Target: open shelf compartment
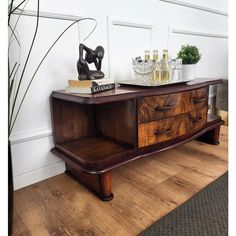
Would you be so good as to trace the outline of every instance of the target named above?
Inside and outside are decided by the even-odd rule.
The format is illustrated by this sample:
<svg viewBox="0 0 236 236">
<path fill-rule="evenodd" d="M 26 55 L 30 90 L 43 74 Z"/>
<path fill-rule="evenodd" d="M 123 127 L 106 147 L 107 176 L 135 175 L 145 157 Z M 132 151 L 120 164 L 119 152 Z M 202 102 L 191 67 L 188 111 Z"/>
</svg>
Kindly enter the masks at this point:
<svg viewBox="0 0 236 236">
<path fill-rule="evenodd" d="M 123 154 L 125 152 L 132 149 L 129 145 L 120 144 L 110 139 L 97 136 L 90 136 L 68 142 L 56 145 L 56 149 L 61 152 L 73 158 L 74 160 L 79 162 L 85 166 L 90 166 L 92 167 L 108 161 L 113 157 L 117 155 Z"/>
</svg>

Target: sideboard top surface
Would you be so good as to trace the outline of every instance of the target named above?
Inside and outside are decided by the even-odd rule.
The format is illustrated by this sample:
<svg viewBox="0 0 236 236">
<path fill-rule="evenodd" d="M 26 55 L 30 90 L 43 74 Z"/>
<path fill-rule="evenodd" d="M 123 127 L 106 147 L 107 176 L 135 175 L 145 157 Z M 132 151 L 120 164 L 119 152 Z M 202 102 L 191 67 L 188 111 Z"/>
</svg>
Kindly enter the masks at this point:
<svg viewBox="0 0 236 236">
<path fill-rule="evenodd" d="M 131 99 L 139 97 L 157 95 L 180 92 L 199 88 L 220 83 L 224 80 L 217 78 L 196 78 L 196 79 L 184 84 L 179 84 L 162 86 L 158 87 L 150 87 L 130 86 L 126 86 L 121 85 L 115 89 L 97 93 L 93 94 L 69 94 L 64 91 L 66 90 L 52 91 L 51 97 L 60 99 L 73 102 L 84 104 L 99 104 L 118 101 Z"/>
</svg>

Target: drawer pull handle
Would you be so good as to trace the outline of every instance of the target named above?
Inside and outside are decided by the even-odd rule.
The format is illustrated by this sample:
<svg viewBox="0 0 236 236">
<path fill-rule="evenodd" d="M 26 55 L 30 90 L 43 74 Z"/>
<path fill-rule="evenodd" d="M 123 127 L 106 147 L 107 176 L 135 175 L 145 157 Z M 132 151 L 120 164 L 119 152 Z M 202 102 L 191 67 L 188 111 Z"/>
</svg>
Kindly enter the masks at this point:
<svg viewBox="0 0 236 236">
<path fill-rule="evenodd" d="M 191 117 L 193 123 L 194 122 L 200 122 L 204 119 L 201 117 L 197 117 L 199 118 L 193 117 Z"/>
<path fill-rule="evenodd" d="M 204 97 L 206 98 L 193 98 L 192 101 L 194 103 L 199 103 L 204 101 L 208 98 Z"/>
<path fill-rule="evenodd" d="M 163 111 L 170 110 L 176 106 L 174 105 L 167 105 L 169 106 L 157 107 L 153 108 L 157 111 Z"/>
<path fill-rule="evenodd" d="M 170 129 L 166 129 L 168 130 L 160 131 L 156 131 L 155 130 L 154 135 L 159 135 L 168 134 L 172 132 L 172 130 Z"/>
</svg>

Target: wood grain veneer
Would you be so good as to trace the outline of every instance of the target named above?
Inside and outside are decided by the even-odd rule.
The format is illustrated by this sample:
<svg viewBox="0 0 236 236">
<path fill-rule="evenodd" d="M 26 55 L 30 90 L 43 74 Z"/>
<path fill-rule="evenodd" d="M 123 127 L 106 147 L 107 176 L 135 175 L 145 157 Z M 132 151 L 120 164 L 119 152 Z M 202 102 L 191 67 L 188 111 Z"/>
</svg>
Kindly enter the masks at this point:
<svg viewBox="0 0 236 236">
<path fill-rule="evenodd" d="M 207 106 L 208 94 L 208 87 L 203 88 L 186 92 L 155 96 L 140 98 L 138 105 L 139 105 L 138 110 L 138 122 L 141 123 L 148 122 L 169 117 L 174 116 L 195 110 L 200 109 Z"/>
<path fill-rule="evenodd" d="M 135 147 L 136 141 L 136 121 L 135 123 L 136 115 L 136 100 L 131 99 L 131 100 L 115 102 L 102 104 L 96 107 L 96 116 L 97 132 L 99 135 L 111 138 L 117 142 L 132 145 L 130 146 Z"/>
<path fill-rule="evenodd" d="M 206 125 L 207 121 L 207 107 L 204 107 L 204 108 L 193 111 L 188 114 L 188 131 L 191 132 L 194 130 L 196 130 L 200 129 Z"/>
<path fill-rule="evenodd" d="M 51 109 L 52 117 L 53 131 L 54 143 L 62 143 L 83 137 L 93 135 L 96 133 L 94 120 L 95 116 L 95 110 L 93 105 L 89 106 L 84 105 L 71 102 L 65 101 L 51 97 Z"/>
<path fill-rule="evenodd" d="M 200 108 L 201 109 L 187 113 L 182 114 L 177 116 L 173 116 L 170 118 L 161 119 L 153 122 L 144 123 L 138 125 L 138 146 L 141 147 L 147 146 L 159 143 L 176 138 L 176 137 L 190 133 L 195 130 L 201 129 L 206 125 L 207 119 L 207 107 Z"/>
<path fill-rule="evenodd" d="M 185 114 L 175 117 L 163 119 L 157 121 L 141 124 L 139 124 L 138 131 L 138 146 L 141 147 L 147 146 L 173 139 L 179 136 L 186 134 L 188 131 L 189 122 L 188 121 L 188 115 L 186 114 Z"/>
</svg>

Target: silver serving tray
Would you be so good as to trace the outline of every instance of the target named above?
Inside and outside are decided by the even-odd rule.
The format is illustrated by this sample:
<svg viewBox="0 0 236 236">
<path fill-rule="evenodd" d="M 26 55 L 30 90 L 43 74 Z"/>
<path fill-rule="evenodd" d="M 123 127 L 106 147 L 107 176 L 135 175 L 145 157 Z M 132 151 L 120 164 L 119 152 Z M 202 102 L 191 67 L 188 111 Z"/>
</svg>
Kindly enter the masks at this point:
<svg viewBox="0 0 236 236">
<path fill-rule="evenodd" d="M 175 84 L 186 83 L 190 81 L 191 80 L 185 80 L 171 81 L 163 82 L 159 83 L 148 80 L 144 81 L 146 80 L 136 79 L 132 79 L 134 80 L 117 81 L 118 84 L 123 85 L 139 86 L 154 87 L 169 85 Z"/>
</svg>

